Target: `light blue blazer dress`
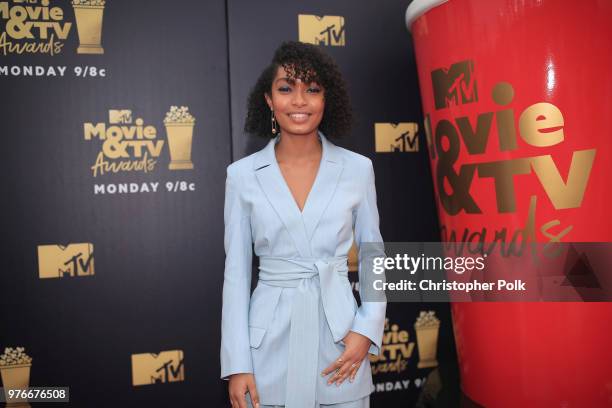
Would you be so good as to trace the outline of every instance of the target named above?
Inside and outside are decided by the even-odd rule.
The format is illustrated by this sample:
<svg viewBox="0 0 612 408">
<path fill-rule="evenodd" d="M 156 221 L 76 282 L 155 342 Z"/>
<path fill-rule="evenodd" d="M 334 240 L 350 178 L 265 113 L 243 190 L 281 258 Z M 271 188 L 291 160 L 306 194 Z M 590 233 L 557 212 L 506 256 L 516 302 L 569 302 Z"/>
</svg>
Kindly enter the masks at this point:
<svg viewBox="0 0 612 408">
<path fill-rule="evenodd" d="M 359 253 L 359 279 L 363 282 L 361 242 L 383 242 L 380 232 L 373 166 L 369 158 L 335 145 L 319 132 L 322 149 L 322 157 L 317 175 L 303 210 L 299 210 L 276 161 L 274 146 L 281 139 L 279 134 L 262 149 L 229 165 L 227 171 L 224 216 L 225 229 L 224 244 L 226 256 L 224 274 L 220 360 L 222 380 L 235 373 L 253 373 L 262 405 L 284 405 L 288 408 L 312 408 L 316 404 L 331 404 L 357 400 L 370 394 L 374 389 L 369 358 L 365 357 L 353 382 L 345 381 L 339 386 L 325 383 L 330 376 L 322 377 L 320 373 L 341 355 L 345 346 L 342 340 L 351 330 L 371 339 L 369 353 L 379 355 L 383 335 L 386 306 L 384 301 L 364 302 L 358 307 L 348 279 L 347 255 L 355 238 Z M 258 285 L 250 294 L 253 249 L 259 260 Z"/>
</svg>

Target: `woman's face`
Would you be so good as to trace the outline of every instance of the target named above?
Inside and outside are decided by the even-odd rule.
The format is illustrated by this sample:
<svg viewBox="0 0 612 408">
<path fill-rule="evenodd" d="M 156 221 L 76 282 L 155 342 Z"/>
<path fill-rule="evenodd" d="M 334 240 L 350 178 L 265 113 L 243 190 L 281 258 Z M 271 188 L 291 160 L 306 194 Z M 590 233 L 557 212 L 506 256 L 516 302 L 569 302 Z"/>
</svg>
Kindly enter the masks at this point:
<svg viewBox="0 0 612 408">
<path fill-rule="evenodd" d="M 266 100 L 270 108 L 274 110 L 274 114 L 277 122 L 283 134 L 306 135 L 316 132 L 322 119 L 325 105 L 324 98 L 324 90 L 322 86 L 314 82 L 309 83 L 305 83 L 298 79 L 289 79 L 284 67 L 279 67 L 272 83 L 271 94 L 265 94 Z"/>
</svg>

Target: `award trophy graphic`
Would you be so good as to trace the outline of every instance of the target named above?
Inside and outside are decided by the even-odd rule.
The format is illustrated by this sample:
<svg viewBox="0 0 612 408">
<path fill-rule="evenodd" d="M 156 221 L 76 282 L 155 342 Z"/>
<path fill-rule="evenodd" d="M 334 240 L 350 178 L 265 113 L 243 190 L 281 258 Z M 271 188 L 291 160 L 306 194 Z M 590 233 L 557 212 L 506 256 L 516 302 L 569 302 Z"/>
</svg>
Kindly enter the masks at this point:
<svg viewBox="0 0 612 408">
<path fill-rule="evenodd" d="M 101 44 L 102 23 L 105 4 L 105 0 L 72 0 L 72 4 L 74 9 L 80 45 L 77 49 L 77 54 L 103 54 L 104 50 Z"/>
<path fill-rule="evenodd" d="M 435 311 L 421 311 L 414 325 L 416 333 L 419 356 L 419 362 L 416 368 L 426 368 L 438 366 L 438 362 L 436 358 L 440 321 L 435 316 Z"/>
<path fill-rule="evenodd" d="M 7 347 L 0 356 L 0 373 L 2 381 L 2 385 L 5 390 L 10 389 L 26 389 L 29 387 L 31 363 L 32 358 L 25 354 L 23 347 L 11 348 Z M 7 397 L 6 407 L 17 406 L 29 406 L 26 398 L 9 398 Z"/>
<path fill-rule="evenodd" d="M 169 166 L 169 170 L 185 170 L 194 168 L 191 158 L 191 153 L 193 130 L 195 123 L 195 118 L 188 112 L 188 108 L 184 106 L 178 107 L 173 105 L 167 113 L 164 122 L 166 128 L 171 160 Z"/>
</svg>

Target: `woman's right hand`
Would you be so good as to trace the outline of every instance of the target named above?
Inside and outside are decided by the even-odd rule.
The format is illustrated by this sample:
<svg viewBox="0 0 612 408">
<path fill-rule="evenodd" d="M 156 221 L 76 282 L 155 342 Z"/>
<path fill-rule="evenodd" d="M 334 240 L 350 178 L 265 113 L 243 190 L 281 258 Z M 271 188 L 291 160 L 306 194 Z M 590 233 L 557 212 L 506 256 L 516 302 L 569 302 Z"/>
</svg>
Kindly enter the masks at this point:
<svg viewBox="0 0 612 408">
<path fill-rule="evenodd" d="M 238 374 L 234 374 L 229 377 L 229 396 L 232 408 L 247 408 L 245 395 L 248 390 L 250 395 L 253 407 L 259 408 L 259 397 L 256 388 L 254 375 L 250 373 L 240 373 Z"/>
</svg>

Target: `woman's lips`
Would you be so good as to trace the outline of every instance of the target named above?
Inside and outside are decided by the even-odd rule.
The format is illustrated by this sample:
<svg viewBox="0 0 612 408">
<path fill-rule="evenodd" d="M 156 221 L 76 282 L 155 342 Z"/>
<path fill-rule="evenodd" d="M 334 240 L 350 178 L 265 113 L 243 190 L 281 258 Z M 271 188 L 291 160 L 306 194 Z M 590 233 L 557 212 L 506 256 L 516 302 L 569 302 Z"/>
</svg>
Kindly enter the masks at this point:
<svg viewBox="0 0 612 408">
<path fill-rule="evenodd" d="M 296 123 L 303 123 L 307 121 L 309 119 L 310 115 L 311 114 L 305 113 L 289 113 L 288 115 L 291 120 Z"/>
</svg>

